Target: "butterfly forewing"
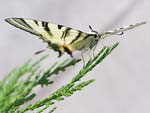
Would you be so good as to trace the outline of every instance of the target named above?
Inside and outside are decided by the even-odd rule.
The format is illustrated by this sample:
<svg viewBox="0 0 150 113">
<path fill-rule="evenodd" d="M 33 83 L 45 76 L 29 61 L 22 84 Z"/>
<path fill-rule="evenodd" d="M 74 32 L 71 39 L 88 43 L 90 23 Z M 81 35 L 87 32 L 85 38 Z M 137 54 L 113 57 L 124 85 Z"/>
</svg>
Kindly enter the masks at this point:
<svg viewBox="0 0 150 113">
<path fill-rule="evenodd" d="M 31 33 L 35 35 L 38 35 L 39 37 L 39 33 L 32 28 L 30 28 L 32 27 L 25 22 L 27 21 L 24 21 L 24 19 L 19 18 L 21 19 L 13 18 L 9 18 L 4 20 L 9 23 L 10 23 L 10 24 L 15 26 L 16 27 Z"/>
<path fill-rule="evenodd" d="M 51 23 L 43 21 L 34 20 L 32 19 L 14 18 L 9 18 L 5 21 L 15 26 L 16 27 L 21 29 L 38 36 L 43 40 L 49 44 L 49 48 L 51 48 L 57 51 L 59 51 L 60 54 L 63 54 L 66 50 L 66 52 L 70 53 L 76 49 L 75 46 L 70 46 L 73 45 L 79 41 L 83 40 L 88 34 L 78 30 L 73 29 L 69 27 L 66 27 L 62 25 L 58 25 Z"/>
</svg>

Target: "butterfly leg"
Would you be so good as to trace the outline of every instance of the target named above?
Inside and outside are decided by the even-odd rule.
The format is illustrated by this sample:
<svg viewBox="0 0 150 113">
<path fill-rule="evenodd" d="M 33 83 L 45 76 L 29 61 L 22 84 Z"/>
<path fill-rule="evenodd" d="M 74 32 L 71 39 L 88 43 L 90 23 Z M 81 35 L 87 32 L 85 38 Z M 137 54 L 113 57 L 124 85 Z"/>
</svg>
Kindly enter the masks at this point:
<svg viewBox="0 0 150 113">
<path fill-rule="evenodd" d="M 92 49 L 92 54 L 94 58 L 95 56 L 95 52 L 96 46 Z"/>
<path fill-rule="evenodd" d="M 42 49 L 44 50 L 40 50 L 34 53 L 36 55 L 37 55 L 45 51 L 47 49 Z"/>
<path fill-rule="evenodd" d="M 87 52 L 90 59 L 92 59 L 92 57 L 90 53 L 91 50 L 89 48 Z"/>
<path fill-rule="evenodd" d="M 81 56 L 83 63 L 83 69 L 85 66 L 85 60 L 83 55 L 84 53 L 84 51 L 81 52 Z"/>
<path fill-rule="evenodd" d="M 92 52 L 94 58 L 95 56 L 95 50 L 97 46 L 97 44 L 93 47 Z"/>
</svg>

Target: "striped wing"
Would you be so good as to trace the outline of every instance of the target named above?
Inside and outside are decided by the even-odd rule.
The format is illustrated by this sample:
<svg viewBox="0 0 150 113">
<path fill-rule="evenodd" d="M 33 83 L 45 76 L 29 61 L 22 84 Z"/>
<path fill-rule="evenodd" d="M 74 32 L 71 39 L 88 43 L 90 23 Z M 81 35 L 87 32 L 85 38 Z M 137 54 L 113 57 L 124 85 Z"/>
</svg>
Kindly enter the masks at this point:
<svg viewBox="0 0 150 113">
<path fill-rule="evenodd" d="M 100 34 L 102 39 L 105 39 L 103 38 L 107 37 L 111 35 L 114 35 L 119 33 L 123 33 L 123 32 L 134 28 L 140 26 L 144 24 L 146 24 L 146 22 L 142 22 L 134 24 L 133 24 L 119 28 L 120 29 L 111 30 Z"/>
<path fill-rule="evenodd" d="M 65 52 L 66 52 L 71 55 L 73 53 L 71 52 L 77 49 L 71 46 L 72 45 L 76 42 L 83 40 L 88 34 L 81 31 L 77 30 L 67 27 L 66 27 L 62 25 L 58 25 L 42 21 L 34 20 L 30 19 L 16 18 L 9 18 L 5 20 L 5 21 L 16 27 L 26 31 L 30 33 L 38 36 L 42 39 L 49 44 L 49 48 L 51 48 L 59 52 L 59 56 L 60 56 Z"/>
</svg>

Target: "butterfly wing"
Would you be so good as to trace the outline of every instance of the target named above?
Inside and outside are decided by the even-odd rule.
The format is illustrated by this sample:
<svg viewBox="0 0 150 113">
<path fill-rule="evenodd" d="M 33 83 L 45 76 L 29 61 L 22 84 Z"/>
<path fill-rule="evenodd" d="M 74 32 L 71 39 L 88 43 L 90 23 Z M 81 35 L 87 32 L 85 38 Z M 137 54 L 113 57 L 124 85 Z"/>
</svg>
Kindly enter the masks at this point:
<svg viewBox="0 0 150 113">
<path fill-rule="evenodd" d="M 66 27 L 62 25 L 58 25 L 51 23 L 43 21 L 33 20 L 33 19 L 15 18 L 7 18 L 5 21 L 16 27 L 26 31 L 32 34 L 39 36 L 43 41 L 48 43 L 48 47 L 53 49 L 59 52 L 59 56 L 60 56 L 65 52 L 66 52 L 71 55 L 72 55 L 72 51 L 76 50 L 76 47 L 74 43 L 77 43 L 79 41 L 85 40 L 83 39 L 88 36 L 88 33 L 85 33 L 81 31 L 73 29 L 69 27 Z"/>
<path fill-rule="evenodd" d="M 42 37 L 43 40 L 46 41 L 51 39 L 52 38 L 59 37 L 63 34 L 62 33 L 61 31 L 63 30 L 58 29 L 58 25 L 57 25 L 50 23 L 42 21 L 35 20 L 31 19 L 17 18 L 7 18 L 5 21 L 16 27 L 26 31 L 32 34 Z"/>
<path fill-rule="evenodd" d="M 119 33 L 123 33 L 123 32 L 134 28 L 140 26 L 144 24 L 146 24 L 146 22 L 141 22 L 139 23 L 133 24 L 119 28 L 119 29 L 112 30 L 99 34 L 101 35 L 101 39 L 105 39 L 103 38 L 107 37 L 111 35 L 114 35 Z"/>
</svg>

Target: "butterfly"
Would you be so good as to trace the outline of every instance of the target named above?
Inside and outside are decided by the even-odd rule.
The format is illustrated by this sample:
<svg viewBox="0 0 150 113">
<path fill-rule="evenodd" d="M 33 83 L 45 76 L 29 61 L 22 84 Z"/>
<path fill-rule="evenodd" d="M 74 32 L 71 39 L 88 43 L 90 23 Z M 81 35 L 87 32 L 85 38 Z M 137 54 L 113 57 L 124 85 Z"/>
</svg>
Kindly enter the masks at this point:
<svg viewBox="0 0 150 113">
<path fill-rule="evenodd" d="M 98 31 L 93 30 L 91 26 L 89 26 L 90 30 L 91 31 L 87 33 L 85 32 L 61 25 L 54 24 L 49 22 L 41 21 L 32 19 L 16 18 L 9 18 L 5 19 L 5 21 L 14 26 L 21 29 L 26 31 L 32 34 L 36 35 L 41 39 L 48 44 L 48 48 L 50 48 L 58 52 L 59 54 L 58 58 L 59 57 L 62 56 L 65 52 L 69 54 L 72 58 L 73 57 L 72 53 L 75 51 L 85 51 L 85 50 L 94 48 L 97 44 L 100 39 L 104 39 L 106 37 L 120 33 L 120 35 L 123 34 L 124 31 L 129 30 L 141 25 L 146 24 L 146 22 L 142 22 L 122 27 L 118 29 L 108 31 L 100 33 L 96 32 Z M 43 51 L 40 51 L 36 53 L 39 53 Z"/>
</svg>

